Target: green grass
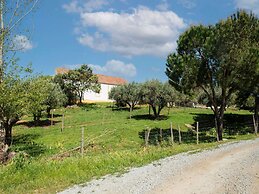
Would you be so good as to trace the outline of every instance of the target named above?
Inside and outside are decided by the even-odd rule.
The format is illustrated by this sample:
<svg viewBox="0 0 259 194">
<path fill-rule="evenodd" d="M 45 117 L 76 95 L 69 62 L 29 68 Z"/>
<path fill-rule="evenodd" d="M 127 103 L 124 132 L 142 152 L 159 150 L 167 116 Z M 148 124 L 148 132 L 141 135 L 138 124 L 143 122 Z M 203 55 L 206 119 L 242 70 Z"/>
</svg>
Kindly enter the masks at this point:
<svg viewBox="0 0 259 194">
<path fill-rule="evenodd" d="M 216 146 L 220 143 L 215 142 L 215 135 L 211 129 L 214 125 L 211 110 L 203 109 L 181 108 L 172 108 L 168 116 L 167 108 L 161 113 L 165 116 L 157 120 L 154 120 L 148 116 L 148 108 L 143 106 L 133 111 L 132 119 L 129 119 L 129 112 L 125 110 L 113 110 L 107 106 L 110 104 L 94 104 L 82 106 L 82 107 L 59 110 L 55 111 L 55 125 L 51 127 L 48 121 L 42 122 L 40 127 L 33 126 L 29 117 L 24 119 L 28 121 L 16 126 L 13 131 L 14 137 L 13 151 L 25 151 L 28 155 L 21 154 L 17 157 L 10 164 L 0 167 L 0 174 L 1 180 L 0 189 L 0 193 L 54 193 L 72 185 L 82 183 L 107 174 L 119 172 L 124 172 L 131 167 L 141 166 L 164 157 L 187 151 L 194 150 L 211 148 Z M 254 137 L 251 133 L 250 121 L 251 113 L 244 111 L 228 110 L 226 114 L 226 133 L 224 137 L 230 140 L 250 139 Z M 195 134 L 188 130 L 185 124 L 195 124 L 196 120 L 200 122 L 201 130 L 201 144 L 195 145 L 196 138 Z M 68 150 L 80 146 L 82 126 L 85 128 L 85 152 L 83 157 L 76 151 L 61 155 Z M 147 128 L 151 128 L 150 146 L 144 148 L 144 132 Z M 176 144 L 170 145 L 168 133 L 171 121 L 173 125 Z M 179 145 L 177 141 L 178 137 L 177 126 L 181 128 L 183 144 Z M 65 127 L 63 132 L 61 132 L 61 122 L 63 113 L 65 113 Z M 163 142 L 159 141 L 158 128 L 163 128 Z"/>
</svg>

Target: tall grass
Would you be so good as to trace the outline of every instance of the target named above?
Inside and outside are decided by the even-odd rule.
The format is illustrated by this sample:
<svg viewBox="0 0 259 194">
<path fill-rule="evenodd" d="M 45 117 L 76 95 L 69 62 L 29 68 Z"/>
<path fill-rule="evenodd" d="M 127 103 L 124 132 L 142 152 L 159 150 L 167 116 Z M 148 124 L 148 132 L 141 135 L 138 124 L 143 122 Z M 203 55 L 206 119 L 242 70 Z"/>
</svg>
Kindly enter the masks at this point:
<svg viewBox="0 0 259 194">
<path fill-rule="evenodd" d="M 11 149 L 17 152 L 21 152 L 12 162 L 5 166 L 0 166 L 0 174 L 1 180 L 0 189 L 0 193 L 54 193 L 72 185 L 82 183 L 107 174 L 119 172 L 124 172 L 130 167 L 143 165 L 164 157 L 191 150 L 209 148 L 218 145 L 214 140 L 213 134 L 206 133 L 211 129 L 204 128 L 204 138 L 199 145 L 195 145 L 195 137 L 187 128 L 184 124 L 193 124 L 202 117 L 204 124 L 214 125 L 210 118 L 211 111 L 205 109 L 175 108 L 170 111 L 169 116 L 167 110 L 162 113 L 164 116 L 157 120 L 153 120 L 148 114 L 148 108 L 144 106 L 133 111 L 132 119 L 129 119 L 129 111 L 122 109 L 113 110 L 106 104 L 93 104 L 76 108 L 59 110 L 55 111 L 55 125 L 51 126 L 49 121 L 42 122 L 40 126 L 33 126 L 30 117 L 24 118 L 25 121 L 14 128 L 14 144 Z M 177 143 L 172 146 L 166 138 L 161 142 L 156 141 L 156 128 L 162 128 L 165 138 L 171 122 L 173 122 L 174 131 L 177 132 L 177 126 L 180 125 L 183 135 L 183 144 L 179 145 Z M 80 145 L 82 127 L 85 127 L 85 152 L 82 157 L 77 151 L 71 152 L 67 151 Z M 143 132 L 148 128 L 154 129 L 153 144 L 150 140 L 150 146 L 144 148 Z M 240 129 L 245 126 L 240 126 L 234 135 L 227 135 L 231 140 L 253 138 L 252 134 L 238 135 Z M 239 115 L 240 118 L 247 117 L 244 121 L 245 123 L 250 117 L 249 112 L 232 110 L 227 112 L 232 115 Z M 65 115 L 65 127 L 63 132 L 61 132 L 61 121 L 63 112 Z"/>
</svg>

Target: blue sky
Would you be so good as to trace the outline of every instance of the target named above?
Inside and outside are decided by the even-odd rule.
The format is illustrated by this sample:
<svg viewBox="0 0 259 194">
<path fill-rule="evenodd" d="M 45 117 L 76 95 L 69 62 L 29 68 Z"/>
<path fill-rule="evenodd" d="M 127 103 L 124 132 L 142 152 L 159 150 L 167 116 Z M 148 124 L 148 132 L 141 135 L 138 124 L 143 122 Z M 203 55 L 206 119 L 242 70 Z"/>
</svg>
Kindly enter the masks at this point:
<svg viewBox="0 0 259 194">
<path fill-rule="evenodd" d="M 220 20 L 232 14 L 239 8 L 251 10 L 258 15 L 259 13 L 259 0 L 150 0 L 51 0 L 42 0 L 37 9 L 26 22 L 30 32 L 30 36 L 20 33 L 17 39 L 22 39 L 24 50 L 18 54 L 21 66 L 32 63 L 34 71 L 46 75 L 54 75 L 56 67 L 62 67 L 75 68 L 83 64 L 88 64 L 93 68 L 94 72 L 109 75 L 122 77 L 130 81 L 135 81 L 140 82 L 155 78 L 163 81 L 168 80 L 164 74 L 167 55 L 175 50 L 177 37 L 187 28 L 191 25 L 200 24 L 213 24 Z"/>
</svg>

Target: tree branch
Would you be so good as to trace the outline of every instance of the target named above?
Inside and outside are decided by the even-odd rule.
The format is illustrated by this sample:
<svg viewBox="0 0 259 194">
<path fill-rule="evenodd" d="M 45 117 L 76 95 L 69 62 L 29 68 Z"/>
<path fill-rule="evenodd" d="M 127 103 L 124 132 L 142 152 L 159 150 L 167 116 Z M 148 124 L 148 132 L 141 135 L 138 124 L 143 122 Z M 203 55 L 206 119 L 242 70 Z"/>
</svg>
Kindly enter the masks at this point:
<svg viewBox="0 0 259 194">
<path fill-rule="evenodd" d="M 19 23 L 31 12 L 32 12 L 34 8 L 35 8 L 39 1 L 40 0 L 35 0 L 35 1 L 30 9 L 22 16 L 10 27 L 9 26 L 9 31 L 10 31 Z"/>
</svg>

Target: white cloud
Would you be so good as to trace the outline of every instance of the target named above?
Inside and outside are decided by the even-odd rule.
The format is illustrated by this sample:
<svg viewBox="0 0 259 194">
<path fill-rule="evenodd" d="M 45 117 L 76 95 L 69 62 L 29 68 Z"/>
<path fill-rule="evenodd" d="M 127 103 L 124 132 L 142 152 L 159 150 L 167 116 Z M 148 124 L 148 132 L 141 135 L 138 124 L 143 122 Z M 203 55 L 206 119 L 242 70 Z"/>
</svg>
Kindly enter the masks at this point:
<svg viewBox="0 0 259 194">
<path fill-rule="evenodd" d="M 16 35 L 13 40 L 13 49 L 18 50 L 27 51 L 32 49 L 33 47 L 33 45 L 31 41 L 24 35 Z"/>
<path fill-rule="evenodd" d="M 182 5 L 184 7 L 188 9 L 192 9 L 192 8 L 196 7 L 196 3 L 195 0 L 178 0 L 178 3 Z"/>
<path fill-rule="evenodd" d="M 110 3 L 106 0 L 72 0 L 70 3 L 66 4 L 63 5 L 63 8 L 69 13 L 73 13 L 90 12 L 95 11 L 100 9 L 104 7 L 104 6 L 109 4 Z"/>
<path fill-rule="evenodd" d="M 71 13 L 77 13 L 82 11 L 81 8 L 80 8 L 77 0 L 74 0 L 72 1 L 68 4 L 64 4 L 63 7 L 66 11 L 66 12 Z"/>
<path fill-rule="evenodd" d="M 142 55 L 148 55 L 165 56 L 170 52 L 176 48 L 176 41 L 180 33 L 186 26 L 183 20 L 178 15 L 171 11 L 165 11 L 151 10 L 145 7 L 140 7 L 129 13 L 101 12 L 82 12 L 80 15 L 82 24 L 81 28 L 85 30 L 78 38 L 78 40 L 81 44 L 100 51 L 110 51 L 125 55 L 125 56 Z M 90 33 L 90 29 L 94 29 L 95 33 Z"/>
<path fill-rule="evenodd" d="M 121 61 L 117 60 L 110 60 L 103 66 L 90 64 L 89 66 L 92 68 L 94 73 L 101 74 L 109 75 L 114 76 L 130 77 L 134 77 L 136 74 L 136 67 L 132 64 L 131 63 L 127 64 Z"/>
<path fill-rule="evenodd" d="M 169 9 L 169 5 L 167 1 L 168 0 L 162 0 L 160 4 L 158 6 L 157 4 L 157 9 L 161 11 L 167 11 Z"/>
<path fill-rule="evenodd" d="M 259 0 L 235 0 L 236 7 L 239 8 L 243 9 L 252 10 L 254 13 L 259 15 Z"/>
</svg>

